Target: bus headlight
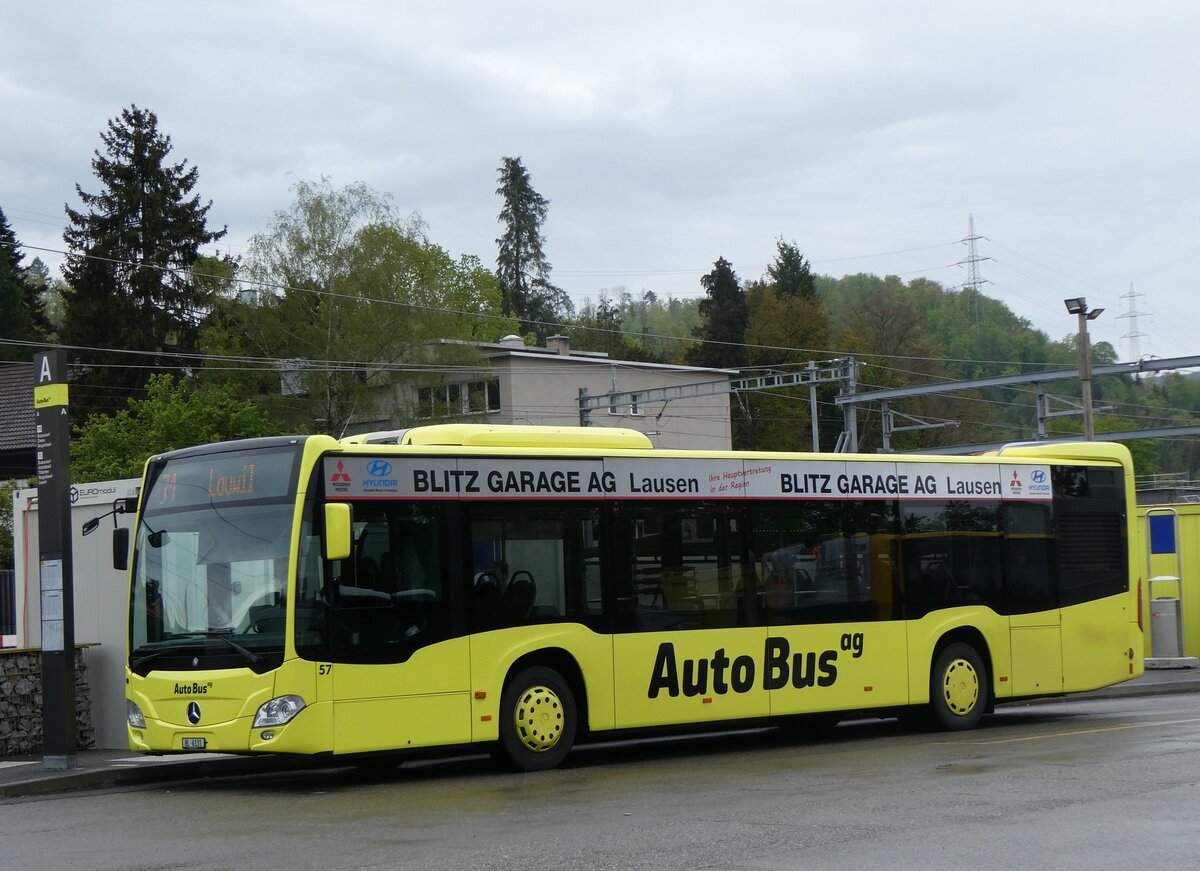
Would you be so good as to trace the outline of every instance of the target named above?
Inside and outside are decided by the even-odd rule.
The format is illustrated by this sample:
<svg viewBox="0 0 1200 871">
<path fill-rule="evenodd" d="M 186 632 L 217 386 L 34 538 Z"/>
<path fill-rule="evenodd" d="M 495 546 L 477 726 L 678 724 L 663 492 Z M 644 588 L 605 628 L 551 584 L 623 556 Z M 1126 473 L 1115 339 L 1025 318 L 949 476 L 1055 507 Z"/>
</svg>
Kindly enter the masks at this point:
<svg viewBox="0 0 1200 871">
<path fill-rule="evenodd" d="M 138 705 L 131 700 L 127 699 L 127 720 L 129 725 L 134 728 L 142 729 L 146 729 L 146 722 L 143 713 Z"/>
<path fill-rule="evenodd" d="M 286 695 L 271 700 L 260 706 L 254 720 L 252 728 L 260 728 L 285 725 L 299 713 L 307 704 L 301 697 L 293 695 Z"/>
</svg>

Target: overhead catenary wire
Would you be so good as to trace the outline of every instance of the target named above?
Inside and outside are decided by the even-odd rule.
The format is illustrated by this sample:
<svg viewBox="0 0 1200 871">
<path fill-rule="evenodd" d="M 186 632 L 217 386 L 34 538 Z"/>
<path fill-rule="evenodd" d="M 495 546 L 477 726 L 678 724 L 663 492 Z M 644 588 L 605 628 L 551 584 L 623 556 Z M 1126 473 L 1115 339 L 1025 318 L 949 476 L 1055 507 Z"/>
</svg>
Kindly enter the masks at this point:
<svg viewBox="0 0 1200 871">
<path fill-rule="evenodd" d="M 83 254 L 41 247 L 24 245 L 20 247 L 70 257 L 81 257 L 134 268 L 151 269 L 176 275 L 230 283 L 276 293 L 296 293 L 369 304 L 379 304 L 413 310 L 499 321 L 512 321 L 504 316 L 467 309 L 458 309 L 319 289 L 294 286 L 235 275 L 231 276 L 157 264 L 130 261 L 90 254 Z M 731 342 L 699 338 L 694 336 L 676 336 L 652 333 L 638 333 L 639 338 L 765 351 L 773 351 L 808 354 L 825 358 L 853 356 L 852 351 L 836 348 L 810 348 Z M 1036 368 L 1046 365 L 1024 361 L 1004 361 L 891 354 L 869 354 L 876 359 L 1018 366 Z M 586 332 L 610 335 L 628 335 L 619 329 L 585 326 L 563 321 L 530 321 L 534 325 L 566 330 L 582 330 Z M 108 352 L 121 352 L 121 349 L 104 349 Z M 357 361 L 360 366 L 371 361 Z"/>
</svg>

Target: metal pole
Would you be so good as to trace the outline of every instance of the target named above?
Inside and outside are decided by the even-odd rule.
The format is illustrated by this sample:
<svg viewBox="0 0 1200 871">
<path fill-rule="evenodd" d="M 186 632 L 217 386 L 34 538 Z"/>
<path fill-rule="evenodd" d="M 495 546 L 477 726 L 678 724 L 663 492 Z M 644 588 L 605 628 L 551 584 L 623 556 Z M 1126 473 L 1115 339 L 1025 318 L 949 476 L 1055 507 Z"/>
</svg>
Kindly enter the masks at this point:
<svg viewBox="0 0 1200 871">
<path fill-rule="evenodd" d="M 815 361 L 810 360 L 807 365 L 809 381 L 809 390 L 812 448 L 813 452 L 820 452 L 820 446 L 816 381 L 816 365 Z"/>
<path fill-rule="evenodd" d="M 1094 431 L 1090 342 L 1087 325 L 1088 315 L 1086 307 L 1078 313 L 1079 331 L 1078 339 L 1079 351 L 1079 367 L 1082 390 L 1083 419 L 1085 440 L 1094 440 Z"/>
<path fill-rule="evenodd" d="M 858 453 L 858 439 L 856 405 L 847 405 L 844 410 L 844 430 L 847 435 L 848 442 L 846 446 L 848 453 Z M 854 358 L 845 358 L 845 377 L 842 390 L 843 395 L 854 395 L 856 391 L 857 364 Z"/>
<path fill-rule="evenodd" d="M 57 349 L 34 355 L 34 400 L 36 428 L 42 690 L 43 768 L 60 771 L 77 767 L 77 717 L 75 691 L 75 661 L 72 544 L 70 520 L 70 492 L 68 386 L 66 353 Z"/>
<path fill-rule="evenodd" d="M 1039 381 L 1036 385 L 1036 402 L 1037 432 L 1036 439 L 1043 440 L 1047 438 L 1046 423 L 1049 409 L 1048 398 L 1043 384 Z"/>
</svg>

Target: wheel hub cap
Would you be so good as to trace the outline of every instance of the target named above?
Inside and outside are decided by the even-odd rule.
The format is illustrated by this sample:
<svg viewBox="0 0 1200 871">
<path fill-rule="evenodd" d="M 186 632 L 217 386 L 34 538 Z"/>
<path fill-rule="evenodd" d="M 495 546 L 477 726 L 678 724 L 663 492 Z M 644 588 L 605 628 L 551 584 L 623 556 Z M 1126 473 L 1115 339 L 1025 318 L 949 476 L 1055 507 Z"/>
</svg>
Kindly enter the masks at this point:
<svg viewBox="0 0 1200 871">
<path fill-rule="evenodd" d="M 536 686 L 528 689 L 518 701 L 514 714 L 515 724 L 518 737 L 523 745 L 534 752 L 543 752 L 551 749 L 558 743 L 563 731 L 563 706 L 557 694 L 545 686 Z"/>
<path fill-rule="evenodd" d="M 955 659 L 946 669 L 943 685 L 944 698 L 950 711 L 959 716 L 963 716 L 971 712 L 979 701 L 980 689 L 979 675 L 971 664 L 963 659 Z"/>
</svg>

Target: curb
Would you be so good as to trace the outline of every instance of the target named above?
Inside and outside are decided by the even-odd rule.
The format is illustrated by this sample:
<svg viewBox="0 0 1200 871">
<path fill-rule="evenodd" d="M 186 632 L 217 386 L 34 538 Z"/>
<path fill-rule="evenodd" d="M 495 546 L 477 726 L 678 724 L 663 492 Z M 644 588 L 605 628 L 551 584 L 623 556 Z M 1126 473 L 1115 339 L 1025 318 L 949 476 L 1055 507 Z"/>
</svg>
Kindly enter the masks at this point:
<svg viewBox="0 0 1200 871">
<path fill-rule="evenodd" d="M 232 757 L 228 758 L 111 766 L 99 768 L 83 768 L 59 772 L 44 771 L 37 776 L 0 785 L 0 800 L 12 798 L 55 794 L 86 789 L 98 789 L 169 782 L 182 782 L 199 779 L 268 773 L 293 770 L 312 765 L 314 760 L 308 758 L 292 759 L 285 757 Z"/>
<path fill-rule="evenodd" d="M 1158 682 L 1141 685 L 1132 685 L 1120 684 L 1092 691 L 1052 696 L 1037 697 L 1009 702 L 999 701 L 999 705 L 1024 705 L 1031 706 L 1090 700 L 1101 700 L 1162 695 L 1173 695 L 1200 692 L 1200 676 L 1191 679 L 1169 682 Z"/>
</svg>

